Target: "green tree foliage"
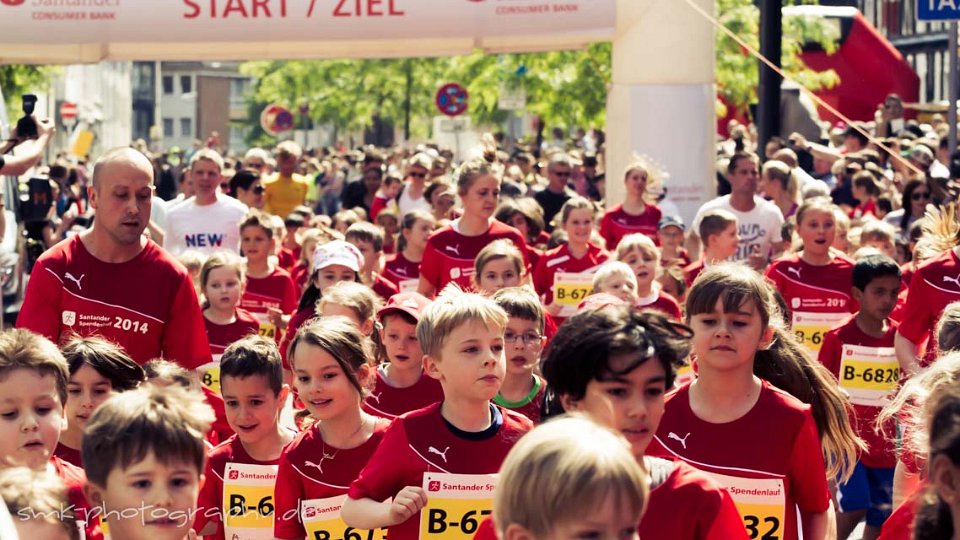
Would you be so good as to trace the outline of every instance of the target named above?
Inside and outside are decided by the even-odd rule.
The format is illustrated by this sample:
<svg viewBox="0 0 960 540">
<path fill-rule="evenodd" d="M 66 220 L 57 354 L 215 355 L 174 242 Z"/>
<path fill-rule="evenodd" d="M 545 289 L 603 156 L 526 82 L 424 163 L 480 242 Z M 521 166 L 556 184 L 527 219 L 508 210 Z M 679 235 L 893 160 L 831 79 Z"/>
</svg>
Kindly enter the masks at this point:
<svg viewBox="0 0 960 540">
<path fill-rule="evenodd" d="M 840 81 L 834 71 L 815 72 L 806 67 L 800 58 L 803 46 L 808 43 L 817 44 L 828 53 L 834 53 L 840 31 L 820 18 L 798 16 L 783 16 L 782 67 L 786 74 L 811 91 L 831 87 Z M 757 87 L 759 75 L 759 61 L 726 33 L 718 31 L 716 35 L 716 78 L 719 94 L 726 104 L 742 111 L 750 104 L 757 102 Z M 716 0 L 716 12 L 719 22 L 745 41 L 752 48 L 759 51 L 759 10 L 752 0 Z M 783 4 L 811 4 L 809 1 L 788 1 Z M 722 116 L 726 111 L 720 110 Z"/>
<path fill-rule="evenodd" d="M 524 90 L 527 100 L 526 112 L 536 115 L 548 126 L 602 127 L 605 122 L 607 92 L 612 80 L 610 43 L 595 43 L 584 49 L 538 53 L 488 55 L 478 52 L 463 57 L 435 58 L 247 62 L 240 70 L 256 78 L 250 100 L 262 110 L 262 104 L 277 103 L 296 111 L 303 102 L 309 105 L 309 116 L 314 122 L 329 123 L 339 130 L 358 130 L 370 125 L 375 114 L 402 127 L 408 122 L 412 136 L 428 136 L 432 118 L 438 113 L 434 105 L 434 92 L 445 82 L 459 82 L 467 87 L 470 97 L 470 113 L 475 124 L 486 127 L 498 126 L 509 114 L 497 107 L 501 88 Z M 811 89 L 829 87 L 838 81 L 835 72 L 815 73 L 804 66 L 798 57 L 804 43 L 817 43 L 829 53 L 836 49 L 836 29 L 821 20 L 795 16 L 785 17 L 782 63 L 787 74 Z M 716 68 L 718 92 L 727 104 L 742 110 L 757 99 L 758 61 L 725 33 L 716 32 Z M 716 0 L 718 20 L 754 47 L 758 47 L 759 13 L 752 0 Z M 789 3 L 810 3 L 804 0 Z"/>
<path fill-rule="evenodd" d="M 0 65 L 0 88 L 6 101 L 9 118 L 13 122 L 21 116 L 21 95 L 31 93 L 41 93 L 46 90 L 55 69 L 50 67 L 31 65 L 7 64 L 9 65 Z"/>
</svg>

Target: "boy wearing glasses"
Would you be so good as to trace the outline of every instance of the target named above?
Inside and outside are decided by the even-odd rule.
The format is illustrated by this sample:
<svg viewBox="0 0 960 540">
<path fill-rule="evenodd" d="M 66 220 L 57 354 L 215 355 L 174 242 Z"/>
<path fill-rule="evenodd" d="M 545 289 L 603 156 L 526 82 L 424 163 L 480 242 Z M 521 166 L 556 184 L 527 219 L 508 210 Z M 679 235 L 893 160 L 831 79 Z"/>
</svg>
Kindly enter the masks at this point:
<svg viewBox="0 0 960 540">
<path fill-rule="evenodd" d="M 545 382 L 533 372 L 539 365 L 545 341 L 544 332 L 544 311 L 536 293 L 528 287 L 512 287 L 499 290 L 492 298 L 509 316 L 504 336 L 504 347 L 506 362 L 506 373 L 500 390 L 493 400 L 495 404 L 522 414 L 535 423 L 539 423 L 543 398 L 546 388 Z"/>
</svg>

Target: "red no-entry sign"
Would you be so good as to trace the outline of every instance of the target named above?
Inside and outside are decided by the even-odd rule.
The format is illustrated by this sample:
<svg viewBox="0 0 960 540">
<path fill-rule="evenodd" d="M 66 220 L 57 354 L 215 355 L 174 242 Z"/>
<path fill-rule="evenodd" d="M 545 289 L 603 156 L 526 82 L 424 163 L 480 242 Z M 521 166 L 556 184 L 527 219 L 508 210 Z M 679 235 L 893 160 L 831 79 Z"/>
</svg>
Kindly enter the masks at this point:
<svg viewBox="0 0 960 540">
<path fill-rule="evenodd" d="M 449 83 L 440 87 L 436 93 L 435 100 L 438 109 L 444 114 L 452 117 L 457 116 L 466 112 L 468 105 L 468 93 L 465 87 L 457 83 Z"/>
<path fill-rule="evenodd" d="M 66 127 L 71 127 L 76 123 L 77 117 L 77 104 L 70 102 L 63 102 L 60 107 L 60 116 L 62 124 Z"/>
</svg>

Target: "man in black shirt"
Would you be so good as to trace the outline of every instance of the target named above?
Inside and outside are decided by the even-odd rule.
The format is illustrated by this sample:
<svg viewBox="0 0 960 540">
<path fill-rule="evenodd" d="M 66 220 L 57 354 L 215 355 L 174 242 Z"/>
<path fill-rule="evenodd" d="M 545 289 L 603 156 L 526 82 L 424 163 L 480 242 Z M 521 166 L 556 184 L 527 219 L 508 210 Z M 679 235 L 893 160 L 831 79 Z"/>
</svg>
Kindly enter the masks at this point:
<svg viewBox="0 0 960 540">
<path fill-rule="evenodd" d="M 548 231 L 553 231 L 552 221 L 567 200 L 577 194 L 567 186 L 572 173 L 572 163 L 568 155 L 564 153 L 558 153 L 551 156 L 548 161 L 547 172 L 548 186 L 534 194 L 534 198 L 543 210 L 544 218 Z"/>
</svg>

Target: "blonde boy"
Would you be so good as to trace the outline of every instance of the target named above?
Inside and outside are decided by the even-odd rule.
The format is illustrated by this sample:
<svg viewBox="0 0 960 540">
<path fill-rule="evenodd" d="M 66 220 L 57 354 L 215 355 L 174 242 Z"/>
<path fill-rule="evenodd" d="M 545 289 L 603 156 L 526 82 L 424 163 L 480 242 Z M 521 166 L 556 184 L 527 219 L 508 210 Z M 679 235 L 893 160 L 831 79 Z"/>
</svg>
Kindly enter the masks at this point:
<svg viewBox="0 0 960 540">
<path fill-rule="evenodd" d="M 16 534 L 23 540 L 79 540 L 79 530 L 74 521 L 66 494 L 66 487 L 60 479 L 52 475 L 22 467 L 15 467 L 0 472 L 0 499 L 5 504 L 13 519 Z M 8 538 L 4 534 L 0 534 L 0 538 Z"/>
<path fill-rule="evenodd" d="M 630 446 L 624 438 L 583 417 L 567 416 L 551 421 L 533 430 L 514 446 L 504 462 L 495 494 L 493 519 L 502 540 L 525 540 L 555 538 L 634 538 L 649 494 L 646 475 L 631 453 Z"/>
<path fill-rule="evenodd" d="M 619 261 L 610 261 L 602 265 L 593 276 L 593 292 L 610 294 L 632 305 L 638 303 L 637 288 L 637 279 L 633 269 L 627 263 Z"/>
<path fill-rule="evenodd" d="M 214 418 L 213 410 L 204 402 L 201 394 L 175 386 L 165 388 L 148 385 L 140 389 L 119 394 L 106 402 L 92 415 L 85 428 L 82 449 L 84 467 L 88 478 L 85 493 L 107 521 L 112 540 L 182 540 L 188 533 L 193 522 L 199 489 L 202 483 L 205 457 L 204 436 Z"/>
<path fill-rule="evenodd" d="M 417 336 L 424 355 L 424 368 L 427 374 L 440 381 L 444 395 L 444 401 L 399 417 L 384 435 L 383 441 L 349 491 L 349 496 L 341 511 L 341 516 L 350 527 L 366 529 L 389 527 L 388 535 L 391 540 L 415 540 L 420 538 L 420 511 L 428 502 L 428 495 L 422 487 L 424 472 L 433 471 L 464 475 L 486 475 L 496 473 L 510 448 L 533 424 L 525 417 L 490 403 L 498 393 L 505 375 L 504 344 L 503 336 L 508 320 L 506 313 L 491 299 L 449 288 L 422 312 L 417 327 Z"/>
<path fill-rule="evenodd" d="M 535 423 L 540 421 L 541 405 L 546 388 L 545 382 L 533 372 L 539 364 L 545 338 L 544 334 L 545 324 L 543 307 L 535 291 L 528 287 L 512 287 L 498 290 L 492 298 L 509 316 L 504 337 L 504 344 L 506 356 L 506 374 L 499 393 L 493 400 L 494 403 L 522 414 Z"/>
<path fill-rule="evenodd" d="M 868 220 L 863 225 L 860 234 L 860 247 L 872 247 L 877 249 L 883 254 L 895 260 L 896 260 L 896 230 L 894 226 L 884 221 L 874 220 Z"/>
</svg>

